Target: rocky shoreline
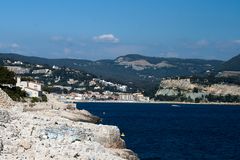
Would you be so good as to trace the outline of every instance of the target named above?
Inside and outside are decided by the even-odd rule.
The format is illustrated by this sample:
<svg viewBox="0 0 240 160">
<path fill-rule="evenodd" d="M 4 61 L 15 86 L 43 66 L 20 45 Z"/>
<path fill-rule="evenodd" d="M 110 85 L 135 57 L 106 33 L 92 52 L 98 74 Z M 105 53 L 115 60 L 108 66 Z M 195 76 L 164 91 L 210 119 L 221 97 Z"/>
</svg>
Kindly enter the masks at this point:
<svg viewBox="0 0 240 160">
<path fill-rule="evenodd" d="M 27 103 L 15 103 L 0 89 L 0 159 L 27 159 L 36 160 L 59 159 L 77 159 L 86 160 L 90 159 L 101 160 L 121 160 L 126 159 L 133 160 L 137 160 L 138 158 L 136 154 L 130 150 L 126 148 L 124 140 L 120 137 L 120 130 L 115 126 L 96 124 L 100 120 L 98 117 L 94 116 L 85 110 L 78 110 L 70 107 L 63 103 L 58 101 L 53 95 L 48 95 L 49 102 L 45 103 L 38 103 L 34 106 L 30 105 Z"/>
</svg>

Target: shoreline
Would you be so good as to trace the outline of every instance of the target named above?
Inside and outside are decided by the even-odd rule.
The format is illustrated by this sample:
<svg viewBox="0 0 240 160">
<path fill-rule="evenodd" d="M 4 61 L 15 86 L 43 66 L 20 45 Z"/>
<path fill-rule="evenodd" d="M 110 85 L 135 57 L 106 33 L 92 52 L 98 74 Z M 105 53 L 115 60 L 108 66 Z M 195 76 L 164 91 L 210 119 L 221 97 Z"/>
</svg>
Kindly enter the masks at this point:
<svg viewBox="0 0 240 160">
<path fill-rule="evenodd" d="M 217 102 L 202 102 L 198 103 L 190 102 L 184 102 L 168 101 L 152 101 L 148 102 L 132 101 L 73 101 L 73 103 L 120 103 L 124 104 L 124 103 L 128 104 L 126 103 L 139 104 L 179 104 L 196 105 L 225 105 L 236 106 L 240 106 L 240 103 L 233 103 Z"/>
</svg>

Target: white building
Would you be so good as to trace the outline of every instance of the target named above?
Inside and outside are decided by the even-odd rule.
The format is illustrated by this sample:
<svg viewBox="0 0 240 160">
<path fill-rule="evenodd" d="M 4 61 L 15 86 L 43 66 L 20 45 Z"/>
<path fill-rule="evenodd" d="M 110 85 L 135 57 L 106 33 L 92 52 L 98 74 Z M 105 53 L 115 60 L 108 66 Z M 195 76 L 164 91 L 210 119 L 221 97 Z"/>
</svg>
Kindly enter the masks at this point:
<svg viewBox="0 0 240 160">
<path fill-rule="evenodd" d="M 78 81 L 79 80 L 70 79 L 66 82 L 71 85 L 72 85 L 77 83 Z"/>
<path fill-rule="evenodd" d="M 138 101 L 142 102 L 146 102 L 150 100 L 150 98 L 149 97 L 145 97 L 142 93 L 134 93 L 133 95 L 135 100 Z"/>
<path fill-rule="evenodd" d="M 120 91 L 125 92 L 127 91 L 127 86 L 125 85 L 117 85 L 117 89 Z"/>
<path fill-rule="evenodd" d="M 41 65 L 37 64 L 36 67 L 39 68 L 43 68 L 43 65 Z"/>
<path fill-rule="evenodd" d="M 124 101 L 134 101 L 134 96 L 132 94 L 122 93 L 123 94 L 119 94 L 119 100 Z"/>
<path fill-rule="evenodd" d="M 34 82 L 25 81 L 21 81 L 21 78 L 19 77 L 17 77 L 17 81 L 16 86 L 19 87 L 27 93 L 29 97 L 41 97 L 42 95 L 42 85 L 38 83 Z"/>
<path fill-rule="evenodd" d="M 17 74 L 26 74 L 30 72 L 30 70 L 31 69 L 22 67 L 16 66 L 6 66 L 6 67 L 8 70 L 13 72 Z"/>
<path fill-rule="evenodd" d="M 52 69 L 56 69 L 57 70 L 61 68 L 55 65 L 54 66 L 53 64 Z"/>
<path fill-rule="evenodd" d="M 36 70 L 34 70 L 33 69 L 32 74 L 46 74 L 50 72 L 50 70 L 48 69 L 40 69 Z"/>
<path fill-rule="evenodd" d="M 19 61 L 14 61 L 13 64 L 18 65 L 23 65 L 23 62 Z"/>
</svg>

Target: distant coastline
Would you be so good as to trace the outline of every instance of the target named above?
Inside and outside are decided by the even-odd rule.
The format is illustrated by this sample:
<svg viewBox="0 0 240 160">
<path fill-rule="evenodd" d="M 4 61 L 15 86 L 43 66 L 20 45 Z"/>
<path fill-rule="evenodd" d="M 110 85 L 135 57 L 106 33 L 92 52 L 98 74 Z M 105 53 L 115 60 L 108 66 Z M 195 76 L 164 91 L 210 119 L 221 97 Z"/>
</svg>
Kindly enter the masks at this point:
<svg viewBox="0 0 240 160">
<path fill-rule="evenodd" d="M 190 102 L 184 102 L 168 101 L 151 101 L 147 102 L 135 101 L 74 101 L 74 103 L 124 103 L 122 104 L 126 103 L 130 103 L 143 104 L 181 104 L 198 105 L 225 105 L 240 106 L 240 103 L 232 103 L 216 102 L 204 102 L 206 103 L 202 102 L 198 103 Z"/>
</svg>

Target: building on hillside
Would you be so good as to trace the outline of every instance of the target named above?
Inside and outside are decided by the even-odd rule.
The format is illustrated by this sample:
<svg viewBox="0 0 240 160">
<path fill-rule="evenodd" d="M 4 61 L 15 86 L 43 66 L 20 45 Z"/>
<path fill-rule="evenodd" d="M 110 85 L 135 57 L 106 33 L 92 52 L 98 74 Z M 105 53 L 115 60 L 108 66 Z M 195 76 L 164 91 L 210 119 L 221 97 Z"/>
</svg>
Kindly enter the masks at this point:
<svg viewBox="0 0 240 160">
<path fill-rule="evenodd" d="M 68 84 L 72 85 L 77 83 L 78 81 L 79 80 L 75 80 L 70 78 L 67 82 Z"/>
<path fill-rule="evenodd" d="M 34 70 L 33 69 L 32 74 L 44 74 L 51 73 L 51 70 L 47 69 L 36 69 L 38 70 Z"/>
<path fill-rule="evenodd" d="M 16 74 L 25 74 L 30 73 L 30 69 L 28 68 L 26 68 L 18 66 L 6 66 L 6 68 L 10 71 L 14 72 Z"/>
<path fill-rule="evenodd" d="M 21 78 L 19 77 L 17 77 L 17 81 L 16 86 L 19 87 L 27 93 L 29 97 L 41 97 L 42 95 L 42 84 L 34 82 L 26 81 L 21 81 Z"/>
<path fill-rule="evenodd" d="M 52 68 L 53 69 L 57 70 L 61 69 L 61 68 L 55 65 L 53 65 Z"/>
<path fill-rule="evenodd" d="M 127 86 L 125 85 L 117 85 L 117 90 L 124 92 L 128 91 L 127 90 Z"/>
<path fill-rule="evenodd" d="M 150 100 L 150 98 L 149 97 L 145 97 L 142 93 L 134 93 L 133 95 L 135 100 L 138 101 L 142 102 L 146 102 Z"/>
<path fill-rule="evenodd" d="M 119 100 L 124 101 L 134 101 L 134 98 L 133 94 L 124 93 L 120 93 L 119 96 Z"/>
<path fill-rule="evenodd" d="M 14 61 L 13 64 L 16 65 L 23 65 L 23 62 L 19 61 Z"/>
<path fill-rule="evenodd" d="M 39 68 L 43 68 L 43 65 L 41 65 L 37 64 L 36 67 Z"/>
</svg>

